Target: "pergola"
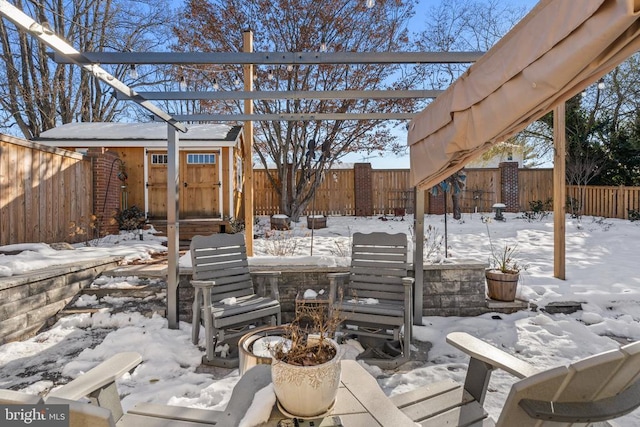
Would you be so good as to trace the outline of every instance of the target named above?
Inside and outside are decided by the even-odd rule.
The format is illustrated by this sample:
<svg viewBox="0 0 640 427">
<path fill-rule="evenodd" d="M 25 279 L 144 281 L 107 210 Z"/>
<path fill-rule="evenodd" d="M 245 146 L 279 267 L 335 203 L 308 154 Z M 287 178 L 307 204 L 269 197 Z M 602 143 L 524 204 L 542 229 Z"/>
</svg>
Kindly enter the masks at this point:
<svg viewBox="0 0 640 427">
<path fill-rule="evenodd" d="M 167 122 L 167 151 L 168 155 L 167 204 L 168 268 L 167 279 L 167 317 L 170 328 L 178 328 L 179 228 L 178 214 L 179 198 L 179 132 L 187 132 L 188 128 L 182 121 L 244 121 L 244 137 L 245 143 L 243 175 L 245 179 L 243 197 L 246 218 L 253 218 L 253 173 L 252 169 L 253 141 L 253 121 L 269 120 L 276 121 L 333 120 L 404 120 L 414 118 L 416 113 L 324 113 L 302 114 L 253 114 L 253 100 L 266 99 L 377 99 L 436 98 L 442 91 L 436 90 L 362 90 L 330 91 L 253 91 L 253 66 L 258 65 L 380 64 L 453 63 L 472 63 L 482 56 L 482 52 L 398 52 L 352 53 L 342 52 L 330 53 L 308 52 L 253 52 L 253 33 L 247 30 L 243 36 L 243 53 L 117 52 L 80 52 L 61 38 L 5 0 L 0 0 L 0 13 L 43 43 L 53 49 L 52 58 L 56 63 L 77 65 L 114 89 L 117 99 L 134 101 L 152 114 L 154 118 Z M 244 91 L 216 92 L 205 91 L 155 92 L 136 92 L 99 65 L 102 64 L 178 64 L 243 65 Z M 151 102 L 157 100 L 244 100 L 244 113 L 240 114 L 173 115 L 164 111 Z M 253 220 L 245 219 L 248 255 L 253 255 Z M 422 265 L 423 234 L 419 232 L 415 243 L 416 265 Z M 422 279 L 416 280 L 416 295 L 422 295 Z M 416 207 L 416 217 L 424 211 L 424 205 Z M 420 300 L 414 309 L 422 311 L 422 301 Z"/>
<path fill-rule="evenodd" d="M 577 3 L 560 0 L 541 0 L 533 10 L 446 91 L 410 123 L 408 141 L 411 148 L 411 176 L 417 188 L 414 265 L 422 265 L 422 247 L 424 236 L 424 191 L 456 171 L 496 143 L 506 139 L 554 108 L 554 134 L 556 145 L 554 181 L 554 276 L 564 278 L 565 185 L 564 168 L 564 102 L 595 82 L 640 48 L 640 0 L 586 0 L 576 7 Z M 169 265 L 167 281 L 167 316 L 170 328 L 177 328 L 178 240 L 178 132 L 186 132 L 188 128 L 179 120 L 245 120 L 245 142 L 249 148 L 245 153 L 245 217 L 251 217 L 253 204 L 253 179 L 251 163 L 254 120 L 401 119 L 405 115 L 338 115 L 327 113 L 309 115 L 253 115 L 253 100 L 280 97 L 320 97 L 324 94 L 308 92 L 253 92 L 252 82 L 253 66 L 257 64 L 345 64 L 368 63 L 470 62 L 480 58 L 480 53 L 304 53 L 276 52 L 254 53 L 251 31 L 244 34 L 244 53 L 109 53 L 79 52 L 46 28 L 4 0 L 0 0 L 0 13 L 53 49 L 57 61 L 78 65 L 116 90 L 120 95 L 137 103 L 167 124 L 168 178 L 168 229 Z M 243 64 L 245 80 L 244 92 L 219 94 L 187 92 L 180 94 L 137 93 L 101 68 L 99 63 L 158 63 Z M 244 99 L 244 114 L 176 117 L 163 111 L 149 101 L 171 95 L 176 99 Z M 415 268 L 414 311 L 422 310 L 422 268 Z M 378 92 L 355 91 L 335 93 L 327 96 L 384 97 Z M 429 96 L 438 94 L 388 91 L 396 98 Z M 248 250 L 252 250 L 252 222 L 247 220 Z"/>
<path fill-rule="evenodd" d="M 564 143 L 564 102 L 600 78 L 640 48 L 640 0 L 592 0 L 580 2 L 557 0 L 541 0 L 537 6 L 486 54 L 410 123 L 408 141 L 411 147 L 411 175 L 416 191 L 414 268 L 416 277 L 414 295 L 422 296 L 422 248 L 424 236 L 424 191 L 456 171 L 496 143 L 506 139 L 554 108 L 554 135 L 556 146 L 554 181 L 554 276 L 564 279 L 564 216 L 565 212 Z M 131 99 L 168 124 L 168 242 L 167 315 L 170 328 L 177 328 L 178 240 L 178 132 L 188 131 L 182 120 L 242 120 L 245 125 L 245 211 L 252 215 L 253 200 L 251 163 L 253 134 L 252 122 L 256 120 L 403 119 L 414 115 L 358 115 L 349 114 L 253 115 L 253 99 L 289 99 L 326 96 L 372 97 L 430 97 L 438 94 L 412 91 L 389 91 L 385 94 L 375 91 L 352 91 L 332 93 L 294 92 L 253 92 L 251 75 L 255 64 L 351 64 L 364 63 L 471 62 L 480 58 L 481 53 L 283 53 L 277 52 L 253 53 L 252 32 L 244 33 L 244 53 L 108 53 L 80 52 L 6 1 L 0 0 L 0 13 L 54 49 L 56 61 L 79 65 L 116 90 L 123 99 Z M 100 67 L 100 63 L 137 64 L 243 64 L 245 92 L 212 93 L 188 92 L 163 94 L 155 93 L 137 93 Z M 151 99 L 244 99 L 244 115 L 171 116 L 151 103 Z M 252 221 L 246 221 L 248 250 L 252 251 Z M 422 312 L 422 298 L 414 298 L 414 312 Z M 420 316 L 413 317 L 420 323 Z"/>
</svg>

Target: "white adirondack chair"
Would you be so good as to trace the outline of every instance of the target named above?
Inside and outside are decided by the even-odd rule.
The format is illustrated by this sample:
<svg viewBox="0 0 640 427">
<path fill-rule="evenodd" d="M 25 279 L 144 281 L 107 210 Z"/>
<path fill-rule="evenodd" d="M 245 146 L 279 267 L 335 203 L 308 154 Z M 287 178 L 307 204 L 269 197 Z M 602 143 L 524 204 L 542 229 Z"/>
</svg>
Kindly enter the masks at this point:
<svg viewBox="0 0 640 427">
<path fill-rule="evenodd" d="M 129 352 L 117 354 L 74 380 L 50 393 L 44 401 L 39 396 L 8 390 L 0 390 L 0 404 L 62 404 L 69 405 L 69 427 L 203 427 L 207 426 L 226 427 L 237 427 L 252 402 L 253 395 L 246 392 L 264 388 L 270 382 L 270 375 L 264 375 L 264 369 L 270 369 L 267 365 L 255 367 L 242 376 L 233 392 L 229 403 L 224 411 L 217 411 L 157 404 L 139 403 L 124 414 L 115 380 L 126 372 L 136 367 L 142 360 L 138 353 Z"/>
<path fill-rule="evenodd" d="M 268 272 L 254 273 L 260 278 L 258 293 L 255 292 L 248 265 L 244 236 L 240 234 L 214 234 L 207 236 L 195 236 L 192 240 L 190 248 L 193 270 L 191 283 L 194 289 L 192 332 L 192 343 L 198 345 L 200 321 L 204 322 L 206 339 L 206 352 L 202 363 L 228 367 L 238 367 L 238 358 L 227 359 L 215 357 L 215 346 L 219 342 L 244 335 L 250 326 L 265 324 L 275 326 L 281 324 L 281 311 L 277 281 L 280 272 Z M 262 281 L 266 278 L 270 282 L 270 297 L 265 296 Z M 230 299 L 235 299 L 234 304 L 229 303 Z"/>
<path fill-rule="evenodd" d="M 339 328 L 346 333 L 365 337 L 380 338 L 399 341 L 401 345 L 401 356 L 390 359 L 372 357 L 362 359 L 368 363 L 391 369 L 409 360 L 412 323 L 412 286 L 414 279 L 408 276 L 409 265 L 407 236 L 403 233 L 393 234 L 381 232 L 368 233 L 354 233 L 352 239 L 351 267 L 349 273 L 332 273 L 328 275 L 330 287 L 330 306 L 334 310 L 339 310 L 339 314 L 344 320 Z M 367 303 L 368 298 L 376 301 L 371 304 Z"/>
<path fill-rule="evenodd" d="M 468 334 L 457 332 L 447 335 L 447 342 L 465 352 L 471 357 L 464 385 L 448 380 L 392 397 L 392 401 L 407 415 L 422 426 L 497 426 L 501 427 L 558 426 L 601 426 L 610 425 L 605 421 L 619 417 L 632 411 L 640 405 L 640 341 L 574 362 L 569 365 L 543 371 Z M 523 379 L 513 385 L 497 421 L 490 419 L 482 406 L 491 374 L 496 367 Z"/>
</svg>

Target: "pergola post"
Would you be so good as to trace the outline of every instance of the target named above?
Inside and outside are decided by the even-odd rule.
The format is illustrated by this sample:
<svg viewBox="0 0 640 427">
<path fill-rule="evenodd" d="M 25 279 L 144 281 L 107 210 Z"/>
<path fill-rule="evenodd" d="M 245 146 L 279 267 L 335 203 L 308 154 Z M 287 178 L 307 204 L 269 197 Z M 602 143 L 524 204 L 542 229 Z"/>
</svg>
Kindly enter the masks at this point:
<svg viewBox="0 0 640 427">
<path fill-rule="evenodd" d="M 253 256 L 253 213 L 254 209 L 253 186 L 253 141 L 254 137 L 252 121 L 246 121 L 243 128 L 244 136 L 243 170 L 244 184 L 243 194 L 244 206 L 245 237 L 247 256 Z M 244 90 L 250 93 L 253 89 L 253 72 L 254 68 L 253 64 L 243 64 Z M 253 32 L 249 29 L 243 32 L 243 52 L 253 52 Z M 244 99 L 244 114 L 253 114 L 253 99 Z"/>
<path fill-rule="evenodd" d="M 167 127 L 168 132 L 167 141 L 168 166 L 167 171 L 167 236 L 168 258 L 167 281 L 167 313 L 168 325 L 170 329 L 178 329 L 178 298 L 179 268 L 178 264 L 179 256 L 179 138 L 176 130 L 170 123 Z"/>
<path fill-rule="evenodd" d="M 422 325 L 423 300 L 424 272 L 423 251 L 424 253 L 424 212 L 425 190 L 417 187 L 416 186 L 414 198 L 414 230 L 415 234 L 414 257 L 413 263 L 414 265 L 414 290 L 413 294 L 414 302 L 413 325 Z"/>
<path fill-rule="evenodd" d="M 566 165 L 565 161 L 566 155 L 565 107 L 563 102 L 555 108 L 553 116 L 554 134 L 554 158 L 553 181 L 554 235 L 554 277 L 565 280 L 565 233 L 566 227 L 565 223 L 566 203 Z"/>
</svg>

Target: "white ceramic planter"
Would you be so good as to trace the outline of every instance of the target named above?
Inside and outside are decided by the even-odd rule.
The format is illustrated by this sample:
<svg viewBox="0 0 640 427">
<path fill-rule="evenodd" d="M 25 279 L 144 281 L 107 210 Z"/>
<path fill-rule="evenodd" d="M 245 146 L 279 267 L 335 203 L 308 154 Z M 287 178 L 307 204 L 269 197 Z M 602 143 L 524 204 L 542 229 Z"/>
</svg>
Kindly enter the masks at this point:
<svg viewBox="0 0 640 427">
<path fill-rule="evenodd" d="M 330 361 L 318 366 L 295 366 L 276 360 L 272 360 L 272 379 L 276 396 L 282 409 L 291 415 L 303 418 L 309 418 L 327 413 L 334 404 L 340 382 L 341 367 L 339 353 L 339 348 L 336 342 L 332 340 L 328 340 L 336 349 L 336 357 Z"/>
</svg>

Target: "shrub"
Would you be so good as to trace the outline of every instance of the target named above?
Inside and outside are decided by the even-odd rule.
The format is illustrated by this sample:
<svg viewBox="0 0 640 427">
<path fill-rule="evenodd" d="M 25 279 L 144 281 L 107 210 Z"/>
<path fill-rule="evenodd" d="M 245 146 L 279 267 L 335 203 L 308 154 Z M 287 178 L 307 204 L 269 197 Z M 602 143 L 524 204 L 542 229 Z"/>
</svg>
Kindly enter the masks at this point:
<svg viewBox="0 0 640 427">
<path fill-rule="evenodd" d="M 573 197 L 567 196 L 566 202 L 567 212 L 570 214 L 571 218 L 579 219 L 581 218 L 582 204 L 579 200 Z"/>
<path fill-rule="evenodd" d="M 139 208 L 134 205 L 129 208 L 119 211 L 115 216 L 115 218 L 118 223 L 120 230 L 124 230 L 128 231 L 140 229 L 146 221 L 146 216 L 144 212 Z"/>
<path fill-rule="evenodd" d="M 628 212 L 628 220 L 632 222 L 640 220 L 640 211 L 629 209 Z"/>
<path fill-rule="evenodd" d="M 548 199 L 544 202 L 540 200 L 531 201 L 529 204 L 530 209 L 531 210 L 524 212 L 524 217 L 527 221 L 531 222 L 535 220 L 541 221 L 548 216 L 552 207 L 552 199 Z"/>
</svg>

